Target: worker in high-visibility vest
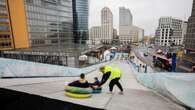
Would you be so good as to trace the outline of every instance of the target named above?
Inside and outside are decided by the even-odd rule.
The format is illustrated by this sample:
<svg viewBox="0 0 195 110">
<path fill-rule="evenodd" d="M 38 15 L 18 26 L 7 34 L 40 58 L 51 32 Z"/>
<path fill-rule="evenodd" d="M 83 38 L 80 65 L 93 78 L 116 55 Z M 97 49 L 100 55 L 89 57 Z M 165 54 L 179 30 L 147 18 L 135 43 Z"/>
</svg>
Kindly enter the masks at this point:
<svg viewBox="0 0 195 110">
<path fill-rule="evenodd" d="M 119 93 L 122 94 L 123 94 L 123 89 L 119 81 L 120 80 L 122 75 L 121 76 L 121 71 L 118 69 L 117 68 L 113 69 L 112 67 L 108 66 L 104 66 L 100 68 L 100 70 L 103 74 L 102 79 L 99 86 L 103 86 L 102 85 L 108 81 L 106 80 L 110 80 L 109 86 L 109 90 L 111 94 L 112 92 L 113 88 L 116 84 L 117 85 L 121 92 Z"/>
</svg>

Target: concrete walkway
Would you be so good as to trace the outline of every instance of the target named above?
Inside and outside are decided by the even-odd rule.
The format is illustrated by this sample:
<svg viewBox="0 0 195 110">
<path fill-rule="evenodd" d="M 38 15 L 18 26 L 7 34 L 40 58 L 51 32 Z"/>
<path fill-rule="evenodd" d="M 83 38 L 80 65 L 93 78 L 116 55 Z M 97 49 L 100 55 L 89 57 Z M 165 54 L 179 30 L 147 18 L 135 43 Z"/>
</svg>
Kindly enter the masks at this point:
<svg viewBox="0 0 195 110">
<path fill-rule="evenodd" d="M 79 78 L 75 77 L 71 77 L 49 78 L 37 78 L 15 79 L 0 79 L 0 88 L 5 88 L 9 89 L 28 93 L 53 99 L 61 100 L 62 101 L 71 102 L 77 104 L 89 106 L 89 107 L 100 108 L 111 110 L 185 110 L 184 108 L 180 106 L 150 90 L 144 87 L 138 83 L 137 82 L 132 73 L 132 71 L 130 67 L 126 62 L 127 61 L 115 61 L 115 62 L 111 64 L 111 66 L 118 67 L 121 69 L 123 74 L 121 82 L 125 90 L 124 95 L 119 95 L 118 93 L 118 89 L 116 86 L 114 89 L 114 93 L 112 94 L 107 94 L 108 88 L 108 83 L 106 83 L 103 87 L 103 93 L 101 94 L 96 94 L 92 96 L 94 97 L 87 99 L 75 99 L 64 96 L 64 82 L 70 82 Z M 92 73 L 87 75 L 87 79 L 89 79 L 89 83 L 93 81 L 93 77 L 97 76 L 101 79 L 101 73 L 100 75 L 99 71 L 96 71 Z"/>
</svg>

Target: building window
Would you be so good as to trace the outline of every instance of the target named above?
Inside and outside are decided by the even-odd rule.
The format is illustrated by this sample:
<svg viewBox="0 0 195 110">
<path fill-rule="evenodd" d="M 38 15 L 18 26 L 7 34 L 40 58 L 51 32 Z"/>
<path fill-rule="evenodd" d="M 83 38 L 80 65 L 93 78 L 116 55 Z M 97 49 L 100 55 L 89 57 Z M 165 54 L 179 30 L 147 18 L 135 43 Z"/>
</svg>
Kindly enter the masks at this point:
<svg viewBox="0 0 195 110">
<path fill-rule="evenodd" d="M 0 35 L 0 39 L 9 39 L 10 37 L 10 35 Z"/>
<path fill-rule="evenodd" d="M 8 31 L 9 30 L 9 26 L 0 26 L 0 31 Z"/>
<path fill-rule="evenodd" d="M 0 42 L 0 47 L 10 47 L 11 46 L 11 42 L 2 42 L 1 44 Z"/>
<path fill-rule="evenodd" d="M 54 43 L 58 43 L 58 40 L 52 40 L 51 43 L 56 44 Z"/>
<path fill-rule="evenodd" d="M 0 18 L 0 22 L 6 22 L 7 24 L 8 20 L 7 18 L 6 18 Z"/>
<path fill-rule="evenodd" d="M 39 39 L 41 40 L 32 40 L 32 44 L 39 45 L 40 44 L 44 44 L 45 42 L 46 41 Z"/>
<path fill-rule="evenodd" d="M 33 4 L 33 0 L 26 0 L 27 3 L 29 3 Z"/>
</svg>

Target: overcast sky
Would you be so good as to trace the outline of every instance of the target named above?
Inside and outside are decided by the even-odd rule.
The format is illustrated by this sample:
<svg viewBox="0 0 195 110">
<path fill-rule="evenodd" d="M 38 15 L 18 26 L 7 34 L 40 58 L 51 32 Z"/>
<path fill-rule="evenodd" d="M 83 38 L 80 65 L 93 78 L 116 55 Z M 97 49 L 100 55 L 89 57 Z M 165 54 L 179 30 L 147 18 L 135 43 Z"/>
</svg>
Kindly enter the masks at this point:
<svg viewBox="0 0 195 110">
<path fill-rule="evenodd" d="M 193 0 L 89 0 L 90 9 L 89 16 L 89 27 L 96 26 L 100 25 L 100 13 L 102 8 L 106 6 L 110 8 L 113 13 L 114 19 L 114 27 L 118 29 L 119 17 L 119 7 L 123 6 L 130 9 L 133 15 L 133 24 L 139 27 L 144 29 L 146 35 L 154 34 L 156 29 L 158 25 L 158 19 L 163 16 L 170 16 L 182 19 L 183 20 L 187 20 L 188 18 L 191 14 L 192 4 Z"/>
</svg>

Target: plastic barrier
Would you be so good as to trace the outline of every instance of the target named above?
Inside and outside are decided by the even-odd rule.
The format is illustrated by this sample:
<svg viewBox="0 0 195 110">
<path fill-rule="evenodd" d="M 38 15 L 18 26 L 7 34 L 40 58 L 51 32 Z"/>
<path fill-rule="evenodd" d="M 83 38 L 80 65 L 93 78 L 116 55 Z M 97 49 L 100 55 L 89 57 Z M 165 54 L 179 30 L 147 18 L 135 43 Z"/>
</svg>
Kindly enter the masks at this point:
<svg viewBox="0 0 195 110">
<path fill-rule="evenodd" d="M 138 81 L 143 85 L 156 91 L 163 95 L 168 97 L 178 103 L 189 107 L 193 109 L 195 109 L 195 74 L 185 73 L 141 73 L 137 72 L 136 67 L 136 65 L 130 63 L 130 65 L 137 80 Z"/>
<path fill-rule="evenodd" d="M 0 77 L 51 77 L 56 76 L 54 77 L 63 76 L 78 76 L 82 73 L 89 73 L 96 70 L 100 67 L 104 65 L 111 63 L 109 62 L 105 62 L 100 64 L 94 65 L 88 67 L 82 68 L 75 68 L 62 66 L 46 64 L 30 62 L 26 61 L 10 59 L 0 58 Z"/>
<path fill-rule="evenodd" d="M 69 92 L 65 92 L 65 95 L 72 98 L 79 98 L 80 99 L 85 98 L 89 98 L 93 95 L 91 94 L 78 94 Z"/>
</svg>

